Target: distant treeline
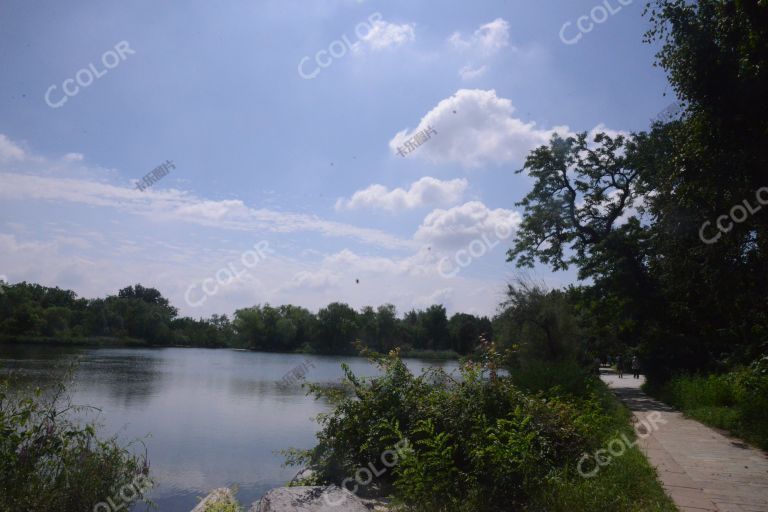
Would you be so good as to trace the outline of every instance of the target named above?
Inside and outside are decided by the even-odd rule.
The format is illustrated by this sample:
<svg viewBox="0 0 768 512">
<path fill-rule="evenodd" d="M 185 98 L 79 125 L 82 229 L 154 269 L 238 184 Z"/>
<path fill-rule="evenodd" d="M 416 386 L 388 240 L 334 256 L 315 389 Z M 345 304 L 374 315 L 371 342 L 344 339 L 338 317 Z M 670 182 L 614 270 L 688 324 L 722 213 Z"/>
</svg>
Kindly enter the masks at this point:
<svg viewBox="0 0 768 512">
<path fill-rule="evenodd" d="M 5 340 L 28 341 L 100 342 L 133 343 L 161 346 L 232 347 L 281 352 L 301 351 L 330 354 L 355 354 L 353 343 L 358 340 L 371 349 L 384 352 L 400 346 L 406 353 L 417 351 L 453 351 L 459 354 L 471 353 L 481 338 L 490 339 L 493 333 L 489 318 L 460 313 L 455 314 L 449 319 L 443 306 L 434 305 L 424 310 L 413 310 L 399 317 L 394 306 L 389 304 L 377 308 L 365 307 L 360 312 L 343 303 L 332 303 L 315 313 L 301 307 L 290 305 L 275 307 L 266 304 L 237 310 L 231 319 L 226 315 L 214 315 L 206 320 L 178 316 L 178 311 L 158 290 L 137 284 L 121 289 L 118 294 L 96 299 L 78 298 L 75 292 L 23 282 L 15 285 L 6 285 L 0 297 L 0 337 Z"/>
</svg>

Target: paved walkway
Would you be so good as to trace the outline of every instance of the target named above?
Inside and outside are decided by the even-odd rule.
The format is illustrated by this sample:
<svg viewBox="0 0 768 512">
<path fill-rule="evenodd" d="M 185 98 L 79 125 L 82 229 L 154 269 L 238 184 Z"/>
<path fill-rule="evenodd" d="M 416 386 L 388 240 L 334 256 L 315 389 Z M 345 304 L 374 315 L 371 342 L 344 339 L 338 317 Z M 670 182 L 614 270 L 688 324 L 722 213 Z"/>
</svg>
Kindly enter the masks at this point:
<svg viewBox="0 0 768 512">
<path fill-rule="evenodd" d="M 650 462 L 656 468 L 662 484 L 681 511 L 688 512 L 712 511 L 717 512 L 768 512 L 768 457 L 762 452 L 690 419 L 666 405 L 649 398 L 638 388 L 644 381 L 625 374 L 622 380 L 614 373 L 603 369 L 602 378 L 618 396 L 633 411 L 637 425 L 638 438 L 645 437 L 638 443 Z"/>
</svg>

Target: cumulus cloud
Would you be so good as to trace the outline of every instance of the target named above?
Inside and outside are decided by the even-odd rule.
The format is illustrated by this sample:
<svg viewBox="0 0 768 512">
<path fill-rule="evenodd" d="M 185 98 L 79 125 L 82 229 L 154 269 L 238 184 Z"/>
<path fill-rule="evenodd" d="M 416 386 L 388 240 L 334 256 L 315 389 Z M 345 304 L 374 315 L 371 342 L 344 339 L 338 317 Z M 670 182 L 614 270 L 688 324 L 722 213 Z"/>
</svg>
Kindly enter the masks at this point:
<svg viewBox="0 0 768 512">
<path fill-rule="evenodd" d="M 447 209 L 437 209 L 427 215 L 413 237 L 418 241 L 435 247 L 439 249 L 450 249 L 464 247 L 474 240 L 478 239 L 501 240 L 510 238 L 521 222 L 521 217 L 519 213 L 511 210 L 503 209 L 490 209 L 480 201 L 471 201 L 462 205 Z"/>
<path fill-rule="evenodd" d="M 458 31 L 453 33 L 448 40 L 451 45 L 455 48 L 463 51 L 472 50 L 476 50 L 486 57 L 509 45 L 509 23 L 501 18 L 498 18 L 490 22 L 480 26 L 472 35 L 466 38 Z"/>
<path fill-rule="evenodd" d="M 382 50 L 389 47 L 398 46 L 414 40 L 415 38 L 415 25 L 411 23 L 400 24 L 400 25 L 382 20 L 378 20 L 372 23 L 369 32 L 351 47 L 355 52 L 360 52 L 366 47 L 375 50 Z"/>
<path fill-rule="evenodd" d="M 588 140 L 592 142 L 597 134 L 602 132 L 614 139 L 620 135 L 625 137 L 625 138 L 630 136 L 629 132 L 621 130 L 616 130 L 608 128 L 604 123 L 600 123 L 588 132 Z"/>
<path fill-rule="evenodd" d="M 498 97 L 495 90 L 460 89 L 452 96 L 441 101 L 421 119 L 417 127 L 412 130 L 406 129 L 397 133 L 388 144 L 393 152 L 416 133 L 432 125 L 438 133 L 413 153 L 417 157 L 426 158 L 436 163 L 458 163 L 468 168 L 475 168 L 490 164 L 521 163 L 532 149 L 546 144 L 556 131 L 562 136 L 571 135 L 571 130 L 566 126 L 560 126 L 549 129 L 538 128 L 535 122 L 526 122 L 514 116 L 515 108 L 509 99 Z"/>
<path fill-rule="evenodd" d="M 390 190 L 382 185 L 374 184 L 362 190 L 356 191 L 349 200 L 341 198 L 336 202 L 335 207 L 337 211 L 359 209 L 364 208 L 397 211 L 413 209 L 429 205 L 447 205 L 455 203 L 460 200 L 468 185 L 467 179 L 456 179 L 445 181 L 430 177 L 424 177 L 410 185 L 409 189 L 397 188 Z"/>
</svg>

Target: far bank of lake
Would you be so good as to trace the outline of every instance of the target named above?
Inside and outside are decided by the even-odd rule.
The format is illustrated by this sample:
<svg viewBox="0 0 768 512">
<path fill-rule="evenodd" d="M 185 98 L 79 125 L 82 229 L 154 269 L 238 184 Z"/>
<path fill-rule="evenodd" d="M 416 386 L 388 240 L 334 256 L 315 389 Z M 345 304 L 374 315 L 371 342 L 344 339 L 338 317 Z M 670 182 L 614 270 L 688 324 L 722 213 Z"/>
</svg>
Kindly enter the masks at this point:
<svg viewBox="0 0 768 512">
<path fill-rule="evenodd" d="M 25 383 L 43 386 L 53 374 L 66 368 L 68 361 L 79 358 L 72 390 L 73 402 L 101 408 L 102 435 L 116 434 L 123 440 L 144 439 L 150 459 L 152 476 L 159 482 L 151 497 L 163 512 L 188 512 L 200 498 L 216 487 L 237 486 L 240 502 L 249 504 L 271 488 L 283 485 L 295 474 L 296 468 L 282 468 L 283 458 L 274 451 L 290 447 L 308 448 L 314 445 L 317 425 L 312 418 L 326 409 L 326 405 L 307 396 L 299 385 L 281 385 L 282 377 L 306 362 L 306 382 L 337 384 L 342 377 L 341 363 L 347 363 L 357 375 L 373 375 L 377 372 L 364 358 L 354 357 L 264 353 L 224 349 L 169 348 L 97 348 L 39 345 L 0 345 L 0 363 L 3 373 L 14 370 Z M 459 367 L 457 361 L 406 359 L 409 368 L 416 373 L 429 366 L 439 366 L 451 372 Z"/>
</svg>

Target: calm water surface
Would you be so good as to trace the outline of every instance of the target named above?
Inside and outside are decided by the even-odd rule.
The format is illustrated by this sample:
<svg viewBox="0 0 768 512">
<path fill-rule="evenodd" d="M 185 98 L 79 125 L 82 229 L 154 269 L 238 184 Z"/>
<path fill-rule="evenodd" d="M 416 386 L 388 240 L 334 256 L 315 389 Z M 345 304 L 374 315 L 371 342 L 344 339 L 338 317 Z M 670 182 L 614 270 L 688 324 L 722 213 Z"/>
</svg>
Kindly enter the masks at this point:
<svg viewBox="0 0 768 512">
<path fill-rule="evenodd" d="M 306 381 L 321 383 L 338 382 L 342 375 L 340 364 L 345 361 L 357 375 L 374 375 L 377 371 L 362 358 L 259 353 L 242 351 L 174 348 L 150 349 L 106 349 L 0 346 L 0 366 L 4 372 L 14 368 L 26 381 L 43 386 L 69 359 L 80 358 L 71 392 L 74 403 L 99 407 L 102 436 L 115 434 L 124 440 L 144 439 L 150 459 L 152 476 L 159 482 L 150 497 L 162 512 L 187 512 L 212 488 L 237 485 L 239 500 L 248 506 L 270 488 L 283 485 L 294 476 L 296 469 L 280 467 L 284 459 L 273 451 L 289 447 L 306 448 L 313 447 L 318 426 L 311 418 L 327 409 L 327 404 L 316 401 L 298 386 L 280 386 L 279 382 L 287 372 L 306 361 L 315 365 L 307 370 Z M 416 373 L 429 366 L 441 366 L 450 372 L 458 368 L 455 362 L 408 360 L 408 367 Z"/>
</svg>

